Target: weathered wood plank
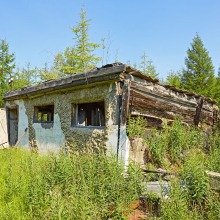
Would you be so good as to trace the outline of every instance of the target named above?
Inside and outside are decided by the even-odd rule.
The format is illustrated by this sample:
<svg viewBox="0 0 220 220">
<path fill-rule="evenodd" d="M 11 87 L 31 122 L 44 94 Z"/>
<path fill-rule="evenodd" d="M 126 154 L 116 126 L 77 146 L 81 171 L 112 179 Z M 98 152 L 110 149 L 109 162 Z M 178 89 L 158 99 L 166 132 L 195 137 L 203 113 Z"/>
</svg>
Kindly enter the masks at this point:
<svg viewBox="0 0 220 220">
<path fill-rule="evenodd" d="M 122 90 L 122 105 L 121 110 L 120 125 L 122 126 L 126 124 L 128 115 L 129 107 L 130 91 L 130 80 L 125 80 L 124 83 Z"/>
<path fill-rule="evenodd" d="M 196 108 L 191 107 L 164 100 L 165 99 L 156 98 L 136 91 L 132 91 L 131 93 L 129 103 L 130 101 L 130 111 L 132 114 L 132 109 L 137 110 L 142 114 L 146 113 L 157 117 L 165 118 L 173 120 L 181 116 L 183 121 L 187 123 L 193 123 L 195 120 L 196 112 Z M 211 125 L 213 124 L 213 113 L 209 111 L 202 109 L 201 110 L 199 116 L 199 121 L 204 122 Z"/>
<path fill-rule="evenodd" d="M 134 91 L 132 91 L 132 94 L 134 94 L 132 107 L 133 106 L 139 106 L 143 107 L 147 109 L 153 109 L 161 111 L 167 111 L 177 113 L 183 115 L 188 115 L 194 117 L 196 110 L 196 108 L 185 106 L 175 103 L 171 102 L 161 99 L 150 96 Z M 132 96 L 130 96 L 130 106 L 132 101 Z"/>
<path fill-rule="evenodd" d="M 163 122 L 161 118 L 155 117 L 150 115 L 144 114 L 140 115 L 146 119 L 146 126 L 150 127 L 154 127 L 161 128 L 163 127 Z M 140 114 L 138 114 L 134 112 L 131 114 L 131 117 L 136 117 Z"/>
<path fill-rule="evenodd" d="M 143 83 L 135 82 L 131 82 L 131 89 L 132 91 L 135 90 L 142 92 L 146 92 L 145 93 L 154 97 L 157 98 L 159 97 L 166 100 L 176 102 L 176 103 L 188 106 L 195 107 L 197 106 L 197 103 L 192 101 L 181 99 L 177 97 L 171 95 L 167 93 L 160 92 L 155 90 L 153 91 L 144 86 Z"/>
</svg>

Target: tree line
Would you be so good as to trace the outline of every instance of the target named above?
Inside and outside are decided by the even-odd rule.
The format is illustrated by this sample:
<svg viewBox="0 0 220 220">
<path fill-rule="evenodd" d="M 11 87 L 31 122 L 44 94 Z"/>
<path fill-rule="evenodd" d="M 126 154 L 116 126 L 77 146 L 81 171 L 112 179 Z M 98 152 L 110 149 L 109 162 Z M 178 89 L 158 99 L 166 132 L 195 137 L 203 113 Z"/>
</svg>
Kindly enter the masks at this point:
<svg viewBox="0 0 220 220">
<path fill-rule="evenodd" d="M 45 64 L 43 68 L 36 67 L 32 68 L 29 62 L 23 67 L 21 68 L 15 65 L 15 54 L 9 52 L 9 46 L 5 39 L 0 40 L 0 72 L 5 69 L 11 72 L 13 76 L 13 89 L 16 89 L 35 84 L 40 83 L 43 81 L 62 77 L 67 75 L 81 72 L 95 67 L 100 62 L 104 63 L 104 53 L 106 53 L 106 57 L 109 56 L 109 46 L 106 42 L 105 38 L 101 38 L 102 44 L 94 43 L 89 39 L 89 29 L 90 19 L 86 19 L 86 13 L 83 6 L 80 15 L 80 21 L 75 24 L 71 29 L 74 35 L 75 42 L 73 46 L 66 47 L 66 49 L 54 55 L 54 59 L 52 65 Z M 185 59 L 185 67 L 177 71 L 170 71 L 165 80 L 160 80 L 165 84 L 169 84 L 181 89 L 185 89 L 189 91 L 193 91 L 199 94 L 215 99 L 220 102 L 220 93 L 218 92 L 220 88 L 220 68 L 216 77 L 215 75 L 212 60 L 198 33 L 197 33 L 191 44 L 191 46 L 187 51 L 187 55 Z M 140 64 L 133 63 L 133 66 L 129 60 L 126 65 L 130 65 L 137 69 L 140 69 L 143 73 L 156 78 L 160 77 L 151 59 L 149 59 L 144 49 Z M 9 77 L 7 72 L 3 72 L 0 76 L 0 107 L 3 106 L 2 96 L 5 92 L 9 91 L 10 87 L 8 83 Z M 95 54 L 96 49 L 101 47 L 103 51 L 103 57 L 99 57 Z M 116 57 L 114 61 L 118 61 Z"/>
</svg>

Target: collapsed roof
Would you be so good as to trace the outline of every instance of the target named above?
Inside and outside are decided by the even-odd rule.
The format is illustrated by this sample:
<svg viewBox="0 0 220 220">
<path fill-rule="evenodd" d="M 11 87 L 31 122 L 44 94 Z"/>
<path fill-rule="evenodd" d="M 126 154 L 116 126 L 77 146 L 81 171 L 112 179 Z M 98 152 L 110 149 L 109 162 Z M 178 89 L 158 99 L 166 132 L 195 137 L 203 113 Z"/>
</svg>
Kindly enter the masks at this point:
<svg viewBox="0 0 220 220">
<path fill-rule="evenodd" d="M 52 79 L 36 85 L 29 86 L 15 90 L 10 91 L 4 94 L 3 100 L 12 100 L 37 96 L 40 94 L 45 93 L 63 90 L 67 90 L 72 88 L 81 86 L 86 85 L 91 85 L 95 83 L 102 83 L 105 81 L 118 81 L 126 79 L 126 74 L 157 84 L 164 87 L 164 88 L 185 94 L 188 96 L 192 96 L 196 98 L 203 97 L 205 101 L 214 104 L 218 102 L 212 99 L 186 90 L 182 90 L 170 85 L 164 85 L 160 84 L 158 79 L 155 79 L 148 75 L 125 64 L 118 62 L 114 63 L 105 65 L 100 68 L 96 67 L 96 68 L 79 73 L 73 74 L 57 79 Z"/>
</svg>

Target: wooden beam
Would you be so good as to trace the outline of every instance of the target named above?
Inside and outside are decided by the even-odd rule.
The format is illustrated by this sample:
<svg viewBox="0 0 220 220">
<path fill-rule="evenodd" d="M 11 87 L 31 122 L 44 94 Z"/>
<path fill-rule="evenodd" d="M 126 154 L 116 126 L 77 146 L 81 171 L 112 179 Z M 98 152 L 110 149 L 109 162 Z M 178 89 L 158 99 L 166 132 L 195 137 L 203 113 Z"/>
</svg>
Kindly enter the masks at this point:
<svg viewBox="0 0 220 220">
<path fill-rule="evenodd" d="M 15 147 L 17 147 L 25 134 L 28 129 L 29 128 L 26 128 L 20 137 L 15 145 Z"/>
<path fill-rule="evenodd" d="M 137 91 L 137 92 L 139 91 L 143 93 L 143 92 L 149 95 L 150 95 L 155 98 L 159 98 L 164 99 L 170 101 L 177 102 L 175 103 L 180 104 L 192 107 L 196 107 L 198 103 L 187 100 L 182 99 L 171 95 L 166 93 L 154 90 L 148 89 L 145 85 L 144 87 L 143 83 L 137 82 L 131 82 L 131 90 Z"/>
<path fill-rule="evenodd" d="M 122 126 L 126 124 L 129 110 L 129 106 L 130 92 L 130 80 L 125 80 L 124 83 L 122 90 L 122 105 L 121 110 L 120 125 Z"/>
</svg>

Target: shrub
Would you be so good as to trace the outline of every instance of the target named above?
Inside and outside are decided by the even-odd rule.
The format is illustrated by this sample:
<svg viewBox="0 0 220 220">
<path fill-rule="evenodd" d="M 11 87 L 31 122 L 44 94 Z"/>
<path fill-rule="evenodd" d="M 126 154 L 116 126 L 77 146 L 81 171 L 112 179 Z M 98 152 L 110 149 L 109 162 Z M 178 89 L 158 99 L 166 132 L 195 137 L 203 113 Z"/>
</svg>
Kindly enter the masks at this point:
<svg viewBox="0 0 220 220">
<path fill-rule="evenodd" d="M 183 169 L 182 173 L 184 181 L 187 187 L 187 191 L 188 197 L 190 201 L 201 202 L 205 200 L 208 190 L 208 178 L 206 174 L 205 173 L 205 168 L 204 163 L 205 157 L 201 150 L 196 149 L 192 149 L 194 150 L 189 151 L 184 161 Z"/>
<path fill-rule="evenodd" d="M 136 117 L 132 117 L 129 115 L 128 117 L 127 132 L 129 136 L 129 137 L 133 138 L 136 137 L 144 137 L 146 125 L 146 119 L 142 117 L 139 115 Z"/>
</svg>

